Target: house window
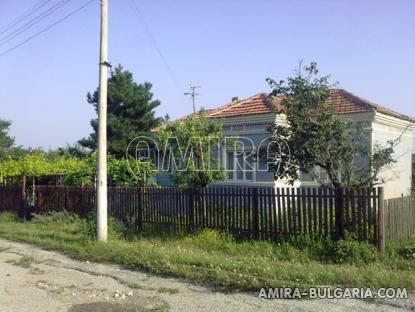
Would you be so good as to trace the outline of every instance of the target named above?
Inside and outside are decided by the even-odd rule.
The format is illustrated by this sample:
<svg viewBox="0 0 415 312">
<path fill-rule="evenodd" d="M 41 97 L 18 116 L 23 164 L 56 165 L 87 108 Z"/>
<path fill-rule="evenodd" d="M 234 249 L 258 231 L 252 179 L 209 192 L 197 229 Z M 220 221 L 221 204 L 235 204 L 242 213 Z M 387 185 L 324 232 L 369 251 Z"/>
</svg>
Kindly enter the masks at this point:
<svg viewBox="0 0 415 312">
<path fill-rule="evenodd" d="M 254 173 L 255 171 L 255 165 L 253 160 L 248 156 L 252 153 L 248 152 L 237 152 L 233 151 L 231 152 L 227 152 L 226 157 L 226 174 L 227 180 L 238 181 L 254 181 L 255 177 Z"/>
<path fill-rule="evenodd" d="M 233 152 L 228 152 L 227 155 L 226 163 L 227 179 L 229 180 L 233 180 L 234 178 L 234 156 Z"/>
</svg>

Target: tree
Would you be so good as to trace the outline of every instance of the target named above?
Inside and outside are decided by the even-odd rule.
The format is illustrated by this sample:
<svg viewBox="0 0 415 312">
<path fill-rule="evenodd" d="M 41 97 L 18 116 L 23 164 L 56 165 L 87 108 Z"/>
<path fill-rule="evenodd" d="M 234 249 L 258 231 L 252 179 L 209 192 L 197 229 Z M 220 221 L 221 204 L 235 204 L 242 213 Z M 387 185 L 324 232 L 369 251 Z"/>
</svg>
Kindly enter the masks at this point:
<svg viewBox="0 0 415 312">
<path fill-rule="evenodd" d="M 327 184 L 333 187 L 348 187 L 373 186 L 384 182 L 380 177 L 381 171 L 395 162 L 394 155 L 394 147 L 399 143 L 400 138 L 388 142 L 386 146 L 377 145 L 372 149 L 368 142 L 364 124 L 360 125 L 343 119 L 335 113 L 334 106 L 327 103 L 331 87 L 328 76 L 319 77 L 316 63 L 311 63 L 311 65 L 304 68 L 306 75 L 302 75 L 301 68 L 296 76 L 278 82 L 268 78 L 267 81 L 272 89 L 271 95 L 282 98 L 283 113 L 286 117 L 287 125 L 275 124 L 269 129 L 272 135 L 270 147 L 269 160 L 272 171 L 276 177 L 286 178 L 292 183 L 300 178 L 300 172 L 310 173 L 320 184 Z M 321 179 L 320 168 L 327 174 L 328 180 Z"/>
<path fill-rule="evenodd" d="M 206 117 L 202 110 L 198 115 L 192 115 L 182 120 L 175 121 L 167 124 L 160 130 L 159 134 L 162 150 L 160 160 L 166 169 L 166 164 L 171 166 L 171 177 L 176 184 L 187 187 L 205 187 L 212 182 L 224 179 L 224 171 L 219 162 L 218 158 L 213 155 L 215 152 L 215 147 L 219 146 L 224 140 L 223 131 L 223 125 L 217 121 Z M 172 161 L 169 161 L 171 157 Z"/>
<path fill-rule="evenodd" d="M 87 157 L 90 153 L 86 148 L 82 146 L 78 143 L 71 145 L 67 144 L 65 147 L 61 147 L 57 148 L 58 149 L 50 152 L 51 153 L 60 156 L 70 157 L 83 158 Z"/>
<path fill-rule="evenodd" d="M 52 157 L 43 152 L 34 152 L 18 158 L 7 157 L 0 162 L 0 175 L 7 177 L 20 177 L 29 176 L 34 177 L 54 175 L 63 175 L 80 167 L 82 162 L 79 158 L 70 157 L 56 156 Z"/>
<path fill-rule="evenodd" d="M 14 143 L 14 138 L 9 135 L 9 129 L 11 125 L 11 122 L 6 120 L 0 119 L 0 159 L 3 159 L 9 150 L 13 147 Z"/>
<path fill-rule="evenodd" d="M 155 174 L 155 170 L 153 166 L 150 162 L 140 161 L 136 161 L 134 164 L 134 168 L 130 168 L 129 163 L 124 159 L 118 159 L 112 155 L 108 155 L 108 173 L 110 185 L 119 186 L 130 186 L 145 185 L 151 177 L 152 178 Z M 96 171 L 96 160 L 97 162 L 96 152 L 93 152 L 87 157 L 83 159 L 77 167 L 71 167 L 64 179 L 64 183 L 68 185 L 90 186 L 94 186 Z"/>
<path fill-rule="evenodd" d="M 160 124 L 160 119 L 155 117 L 154 109 L 161 104 L 158 100 L 153 100 L 153 95 L 151 92 L 152 85 L 146 81 L 144 84 L 138 84 L 134 81 L 132 73 L 124 69 L 119 65 L 114 71 L 108 81 L 108 109 L 107 126 L 108 148 L 109 153 L 121 158 L 125 153 L 129 142 L 136 137 L 148 134 L 150 129 L 154 128 Z M 97 137 L 98 119 L 92 119 L 91 124 L 94 131 L 90 136 L 79 141 L 82 146 L 95 150 L 97 145 Z M 98 89 L 93 94 L 87 93 L 87 101 L 94 106 L 96 112 L 98 112 Z"/>
</svg>

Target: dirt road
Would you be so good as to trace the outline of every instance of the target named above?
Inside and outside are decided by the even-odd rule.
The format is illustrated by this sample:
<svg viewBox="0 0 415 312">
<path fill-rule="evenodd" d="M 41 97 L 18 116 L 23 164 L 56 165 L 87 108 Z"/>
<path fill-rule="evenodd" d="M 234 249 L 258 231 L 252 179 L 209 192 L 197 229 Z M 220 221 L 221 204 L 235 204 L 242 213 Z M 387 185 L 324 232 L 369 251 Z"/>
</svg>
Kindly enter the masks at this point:
<svg viewBox="0 0 415 312">
<path fill-rule="evenodd" d="M 96 312 L 125 311 L 247 311 L 405 311 L 415 311 L 415 301 L 413 293 L 408 300 L 373 301 L 351 300 L 270 300 L 258 299 L 256 294 L 237 293 L 227 294 L 213 291 L 206 287 L 195 286 L 179 280 L 160 277 L 144 273 L 126 270 L 114 265 L 100 264 L 75 261 L 56 252 L 45 251 L 35 246 L 0 239 L 0 312 L 22 312 L 67 311 L 71 312 L 92 311 Z"/>
</svg>

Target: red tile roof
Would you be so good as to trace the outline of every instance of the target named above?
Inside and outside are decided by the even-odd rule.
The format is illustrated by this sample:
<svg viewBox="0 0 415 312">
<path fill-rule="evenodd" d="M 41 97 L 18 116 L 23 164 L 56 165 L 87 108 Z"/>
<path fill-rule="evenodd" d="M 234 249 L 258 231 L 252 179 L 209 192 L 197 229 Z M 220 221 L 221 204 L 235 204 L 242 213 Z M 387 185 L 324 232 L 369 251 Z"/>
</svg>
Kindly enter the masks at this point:
<svg viewBox="0 0 415 312">
<path fill-rule="evenodd" d="M 212 111 L 207 115 L 210 117 L 223 117 L 245 115 L 262 114 L 275 112 L 281 109 L 281 100 L 276 98 L 270 98 L 267 94 L 263 93 L 261 94 L 255 95 L 246 99 L 238 100 L 233 101 L 223 106 Z"/>
<path fill-rule="evenodd" d="M 247 115 L 262 114 L 280 112 L 283 108 L 281 102 L 281 98 L 271 97 L 265 93 L 261 93 L 245 99 L 233 101 L 221 107 L 214 109 L 206 110 L 205 113 L 207 117 L 221 118 L 226 117 Z M 384 114 L 409 121 L 414 121 L 413 118 L 368 101 L 342 89 L 331 90 L 331 94 L 327 101 L 330 104 L 335 105 L 336 112 L 340 114 L 347 114 L 367 112 L 373 112 L 377 111 Z"/>
</svg>

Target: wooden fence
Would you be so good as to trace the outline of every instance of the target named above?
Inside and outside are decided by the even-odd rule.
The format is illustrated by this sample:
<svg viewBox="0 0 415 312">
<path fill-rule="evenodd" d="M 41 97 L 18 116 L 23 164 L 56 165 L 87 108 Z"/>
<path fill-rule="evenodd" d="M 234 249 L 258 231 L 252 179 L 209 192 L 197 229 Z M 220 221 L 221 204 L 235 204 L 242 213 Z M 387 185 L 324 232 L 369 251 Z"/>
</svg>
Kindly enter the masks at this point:
<svg viewBox="0 0 415 312">
<path fill-rule="evenodd" d="M 312 237 L 328 236 L 338 240 L 347 230 L 360 240 L 375 244 L 382 250 L 388 242 L 405 240 L 415 234 L 415 198 L 411 197 L 383 200 L 383 188 L 350 189 L 308 188 L 224 187 L 217 186 L 203 189 L 163 188 L 118 188 L 112 187 L 108 188 L 109 215 L 134 226 L 137 231 L 150 230 L 162 230 L 190 232 L 205 228 L 227 231 L 240 238 L 268 240 L 275 241 L 300 234 Z M 27 216 L 29 212 L 41 213 L 66 210 L 84 216 L 95 210 L 95 189 L 91 188 L 48 186 L 40 186 L 36 188 L 34 206 L 30 206 L 22 198 L 22 188 L 2 186 L 0 190 L 0 211 L 18 211 L 20 216 Z"/>
<path fill-rule="evenodd" d="M 18 187 L 8 186 L 0 186 L 0 212 L 13 212 L 17 211 L 20 217 L 24 217 L 26 214 L 27 203 L 23 199 L 22 192 L 22 188 Z"/>
<path fill-rule="evenodd" d="M 386 243 L 392 241 L 399 242 L 409 238 L 415 234 L 415 197 L 407 196 L 406 197 L 402 196 L 403 197 L 386 200 L 384 202 L 384 240 Z"/>
<path fill-rule="evenodd" d="M 383 237 L 378 224 L 380 206 L 383 201 L 382 188 L 352 190 L 321 188 L 295 188 L 211 187 L 204 189 L 162 188 L 110 188 L 108 193 L 109 203 L 109 215 L 134 225 L 137 231 L 150 229 L 189 232 L 204 228 L 216 229 L 229 232 L 238 237 L 276 241 L 290 236 L 302 234 L 313 237 L 324 236 L 339 238 L 347 231 L 354 234 L 358 239 L 379 245 L 379 237 Z M 65 187 L 41 187 L 36 188 L 36 211 L 40 213 L 55 210 L 63 210 L 72 211 L 82 216 L 95 209 L 95 190 L 91 188 Z"/>
</svg>

